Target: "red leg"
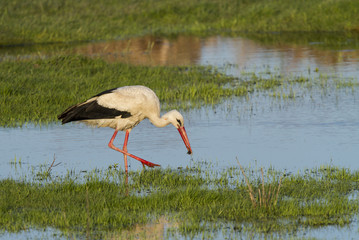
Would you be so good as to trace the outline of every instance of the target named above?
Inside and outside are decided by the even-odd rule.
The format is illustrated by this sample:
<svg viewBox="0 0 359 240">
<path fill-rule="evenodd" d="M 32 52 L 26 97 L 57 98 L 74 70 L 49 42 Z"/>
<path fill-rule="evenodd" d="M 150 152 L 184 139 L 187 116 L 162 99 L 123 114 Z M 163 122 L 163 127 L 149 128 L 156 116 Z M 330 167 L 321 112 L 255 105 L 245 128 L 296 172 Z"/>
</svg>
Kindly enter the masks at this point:
<svg viewBox="0 0 359 240">
<path fill-rule="evenodd" d="M 150 167 L 159 166 L 161 166 L 160 165 L 152 163 L 136 156 L 131 154 L 127 152 L 127 145 L 129 134 L 129 130 L 126 131 L 126 134 L 124 143 L 123 150 L 118 148 L 113 145 L 113 142 L 118 132 L 116 129 L 108 145 L 110 148 L 120 152 L 124 154 L 125 158 L 125 169 L 127 173 L 128 171 L 127 160 L 127 156 L 131 157 L 139 161 L 144 165 L 146 165 Z"/>
<path fill-rule="evenodd" d="M 127 152 L 127 145 L 130 131 L 128 130 L 126 130 L 125 138 L 123 148 L 124 151 Z M 126 173 L 127 171 L 127 155 L 124 154 L 124 158 L 126 169 Z M 145 166 L 146 165 L 142 162 L 141 162 L 143 166 L 144 168 Z"/>
<path fill-rule="evenodd" d="M 123 146 L 123 151 L 127 152 L 127 146 L 129 134 L 129 132 L 127 129 L 125 136 L 125 138 Z M 127 156 L 125 153 L 124 155 L 125 171 L 128 172 Z"/>
</svg>

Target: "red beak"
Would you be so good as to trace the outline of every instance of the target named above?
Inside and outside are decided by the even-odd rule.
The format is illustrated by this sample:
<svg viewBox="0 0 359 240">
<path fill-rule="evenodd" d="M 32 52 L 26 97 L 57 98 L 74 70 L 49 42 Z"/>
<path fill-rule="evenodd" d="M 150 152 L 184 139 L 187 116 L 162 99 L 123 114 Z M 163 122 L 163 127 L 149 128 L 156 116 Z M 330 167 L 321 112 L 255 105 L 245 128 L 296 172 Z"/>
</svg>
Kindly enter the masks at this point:
<svg viewBox="0 0 359 240">
<path fill-rule="evenodd" d="M 187 154 L 192 154 L 192 150 L 190 145 L 188 137 L 184 127 L 182 126 L 183 127 L 179 127 L 178 130 L 181 136 L 186 147 L 188 151 Z"/>
</svg>

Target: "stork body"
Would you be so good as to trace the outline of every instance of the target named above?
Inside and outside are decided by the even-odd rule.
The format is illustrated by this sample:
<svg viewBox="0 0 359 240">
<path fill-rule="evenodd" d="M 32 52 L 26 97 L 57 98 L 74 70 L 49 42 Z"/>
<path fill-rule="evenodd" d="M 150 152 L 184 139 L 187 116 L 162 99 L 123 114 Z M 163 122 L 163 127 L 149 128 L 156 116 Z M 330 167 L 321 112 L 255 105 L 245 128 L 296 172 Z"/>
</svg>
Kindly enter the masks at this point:
<svg viewBox="0 0 359 240">
<path fill-rule="evenodd" d="M 170 124 L 174 125 L 178 130 L 188 150 L 188 154 L 192 153 L 189 141 L 185 130 L 183 116 L 177 110 L 173 110 L 160 117 L 160 103 L 158 98 L 152 90 L 144 86 L 126 86 L 105 91 L 96 95 L 84 102 L 71 106 L 58 116 L 58 119 L 62 120 L 62 124 L 74 121 L 80 121 L 93 126 L 102 127 L 110 127 L 116 129 L 108 145 L 111 148 L 123 153 L 125 162 L 125 170 L 128 171 L 127 160 L 127 155 L 150 167 L 160 166 L 133 155 L 127 152 L 127 144 L 130 131 L 144 119 L 148 118 L 151 123 L 157 127 L 164 127 Z M 123 148 L 121 150 L 112 144 L 119 130 L 126 132 Z"/>
</svg>

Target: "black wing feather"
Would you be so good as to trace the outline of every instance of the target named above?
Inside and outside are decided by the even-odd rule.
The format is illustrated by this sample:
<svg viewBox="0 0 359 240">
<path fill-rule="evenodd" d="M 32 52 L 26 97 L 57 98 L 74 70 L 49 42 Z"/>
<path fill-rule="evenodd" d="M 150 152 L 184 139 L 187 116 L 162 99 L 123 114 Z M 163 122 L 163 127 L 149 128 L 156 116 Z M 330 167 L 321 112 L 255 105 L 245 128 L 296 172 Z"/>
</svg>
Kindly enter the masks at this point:
<svg viewBox="0 0 359 240">
<path fill-rule="evenodd" d="M 58 117 L 59 120 L 62 120 L 62 124 L 64 124 L 72 121 L 76 121 L 96 119 L 110 119 L 121 116 L 121 118 L 127 118 L 132 116 L 130 112 L 126 111 L 121 111 L 116 109 L 108 108 L 102 106 L 98 104 L 97 100 L 95 100 L 84 104 L 80 104 L 72 106 L 67 109 L 62 113 Z M 100 96 L 100 95 L 112 92 L 114 90 L 108 90 L 95 96 Z"/>
</svg>

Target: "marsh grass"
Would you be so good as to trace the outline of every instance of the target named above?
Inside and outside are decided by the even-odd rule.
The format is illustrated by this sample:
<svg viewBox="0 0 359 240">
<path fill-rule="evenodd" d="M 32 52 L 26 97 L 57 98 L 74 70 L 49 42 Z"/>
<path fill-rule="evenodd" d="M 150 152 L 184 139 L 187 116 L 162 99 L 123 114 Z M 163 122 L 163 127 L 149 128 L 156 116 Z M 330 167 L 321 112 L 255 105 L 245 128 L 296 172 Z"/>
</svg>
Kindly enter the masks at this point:
<svg viewBox="0 0 359 240">
<path fill-rule="evenodd" d="M 38 170 L 36 174 L 36 179 L 39 180 L 47 180 L 51 179 L 51 174 L 52 168 L 57 166 L 62 163 L 60 163 L 54 164 L 56 160 L 55 156 L 54 154 L 53 160 L 50 166 L 47 169 L 45 165 L 42 165 L 41 164 L 39 172 Z"/>
<path fill-rule="evenodd" d="M 121 63 L 109 63 L 99 59 L 93 59 L 82 56 L 70 56 L 65 55 L 41 59 L 34 59 L 26 61 L 0 61 L 0 126 L 16 127 L 31 123 L 39 125 L 48 124 L 57 121 L 57 115 L 69 106 L 85 100 L 105 90 L 127 85 L 145 85 L 154 90 L 160 99 L 163 110 L 168 110 L 173 108 L 185 110 L 218 104 L 225 99 L 236 97 L 246 97 L 250 94 L 261 92 L 279 99 L 294 99 L 301 95 L 302 90 L 318 88 L 324 90 L 332 88 L 336 89 L 349 88 L 354 91 L 359 85 L 358 79 L 350 79 L 316 73 L 309 76 L 286 76 L 269 70 L 264 73 L 247 72 L 241 74 L 240 78 L 225 75 L 226 67 L 222 68 L 197 66 L 165 67 L 134 66 Z"/>
<path fill-rule="evenodd" d="M 214 238 L 221 229 L 230 227 L 236 234 L 249 233 L 263 235 L 275 233 L 282 237 L 304 228 L 317 228 L 323 226 L 335 225 L 340 227 L 348 225 L 359 210 L 357 195 L 353 194 L 358 191 L 359 185 L 358 180 L 359 172 L 329 166 L 306 170 L 302 173 L 293 174 L 283 178 L 276 202 L 269 207 L 253 207 L 247 191 L 248 186 L 240 168 L 231 168 L 217 172 L 197 165 L 187 169 L 157 169 L 125 173 L 122 169 L 97 170 L 86 174 L 73 173 L 63 176 L 51 177 L 45 180 L 29 176 L 27 181 L 23 180 L 3 179 L 0 183 L 0 227 L 3 231 L 14 232 L 30 229 L 54 228 L 60 230 L 66 235 L 94 238 L 105 238 L 105 236 L 119 236 L 125 230 L 133 229 L 164 218 L 171 226 L 167 233 L 191 237 L 199 235 Z M 262 187 L 263 182 L 258 181 L 257 170 L 246 168 L 247 181 L 253 186 Z M 268 173 L 279 178 L 283 174 L 272 169 Z M 269 189 L 269 184 L 265 183 L 265 188 Z"/>
<path fill-rule="evenodd" d="M 269 1 L 263 0 L 252 1 L 244 0 L 236 1 L 232 0 L 212 1 L 208 0 L 192 1 L 187 0 L 135 1 L 123 1 L 103 0 L 94 2 L 89 0 L 71 1 L 66 0 L 56 1 L 35 0 L 31 1 L 13 0 L 15 1 L 0 1 L 0 12 L 0 44 L 20 44 L 54 42 L 74 42 L 107 39 L 125 38 L 129 36 L 138 36 L 150 34 L 172 36 L 180 33 L 201 35 L 205 34 L 243 32 L 281 32 L 285 31 L 296 32 L 329 32 L 358 31 L 359 19 L 357 11 L 359 4 L 356 0 L 334 1 L 315 0 L 311 1 L 298 1 L 294 2 L 286 0 Z"/>
<path fill-rule="evenodd" d="M 248 193 L 253 207 L 267 208 L 271 208 L 276 206 L 277 205 L 279 193 L 282 181 L 283 175 L 279 178 L 278 186 L 276 186 L 275 181 L 271 184 L 270 182 L 266 184 L 266 180 L 264 176 L 263 168 L 261 168 L 261 181 L 260 185 L 262 186 L 257 186 L 258 191 L 258 195 L 256 194 L 254 193 L 256 192 L 253 188 L 249 181 L 248 177 L 247 177 L 243 168 L 240 164 L 238 158 L 237 160 L 238 164 L 243 175 L 245 180 L 245 182 L 248 188 Z M 265 185 L 269 185 L 266 188 Z M 255 198 L 255 195 L 259 196 Z"/>
<path fill-rule="evenodd" d="M 22 159 L 21 157 L 17 157 L 15 154 L 14 159 L 10 160 L 9 164 L 10 162 L 10 164 L 15 166 L 16 167 L 19 165 L 20 168 L 22 165 Z"/>
<path fill-rule="evenodd" d="M 217 103 L 221 98 L 235 94 L 246 94 L 247 87 L 239 87 L 233 90 L 221 88 L 222 85 L 235 79 L 222 73 L 211 67 L 155 67 L 133 66 L 120 63 L 109 64 L 99 59 L 91 59 L 80 56 L 61 56 L 43 60 L 35 60 L 18 62 L 12 61 L 0 62 L 0 125 L 5 126 L 20 126 L 28 122 L 42 124 L 57 121 L 56 116 L 69 106 L 87 99 L 104 90 L 127 85 L 146 85 L 155 91 L 163 104 L 163 109 L 168 109 L 172 107 L 186 109 L 204 104 Z"/>
</svg>

